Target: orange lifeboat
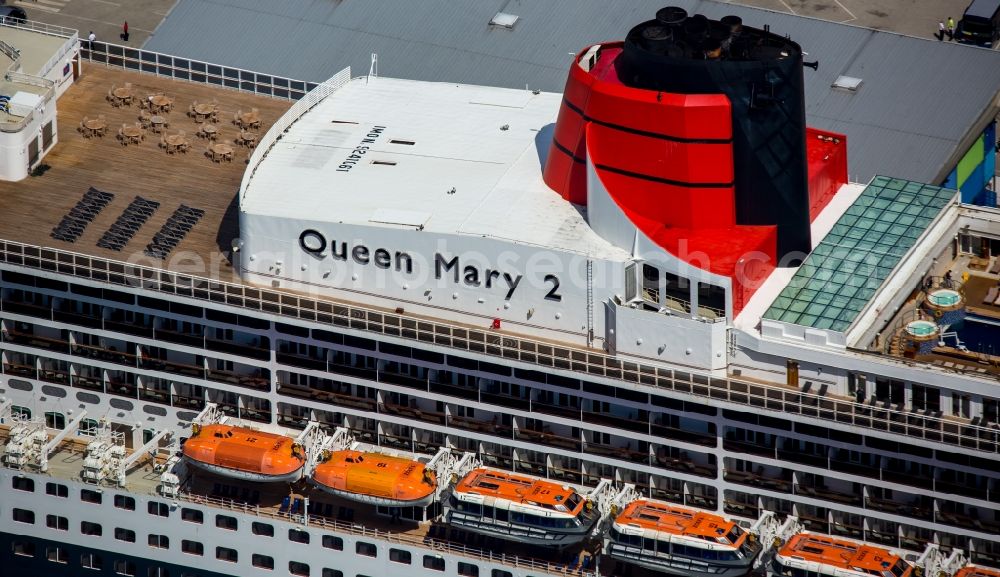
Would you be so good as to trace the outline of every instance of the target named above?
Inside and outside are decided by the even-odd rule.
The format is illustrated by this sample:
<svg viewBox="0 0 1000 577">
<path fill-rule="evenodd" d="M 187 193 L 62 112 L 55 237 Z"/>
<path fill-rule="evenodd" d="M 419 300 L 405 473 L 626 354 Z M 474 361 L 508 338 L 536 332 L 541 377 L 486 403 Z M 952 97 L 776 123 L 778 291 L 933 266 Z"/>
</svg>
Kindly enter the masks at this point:
<svg viewBox="0 0 1000 577">
<path fill-rule="evenodd" d="M 433 500 L 437 476 L 422 463 L 410 459 L 369 452 L 343 450 L 330 453 L 329 457 L 314 470 L 311 481 L 325 491 L 344 498 L 372 505 L 397 507 L 406 506 L 428 506 Z"/>
<path fill-rule="evenodd" d="M 884 577 L 911 577 L 914 567 L 899 554 L 888 549 L 854 541 L 806 532 L 800 532 L 790 538 L 776 553 L 772 561 L 774 573 L 785 575 L 799 571 L 816 573 L 819 577 L 866 577 L 873 575 Z"/>
<path fill-rule="evenodd" d="M 294 482 L 301 478 L 305 461 L 304 450 L 289 437 L 235 426 L 215 424 L 203 426 L 192 425 L 192 436 L 184 443 L 183 454 L 187 461 L 196 466 L 223 476 L 255 482 Z"/>
</svg>

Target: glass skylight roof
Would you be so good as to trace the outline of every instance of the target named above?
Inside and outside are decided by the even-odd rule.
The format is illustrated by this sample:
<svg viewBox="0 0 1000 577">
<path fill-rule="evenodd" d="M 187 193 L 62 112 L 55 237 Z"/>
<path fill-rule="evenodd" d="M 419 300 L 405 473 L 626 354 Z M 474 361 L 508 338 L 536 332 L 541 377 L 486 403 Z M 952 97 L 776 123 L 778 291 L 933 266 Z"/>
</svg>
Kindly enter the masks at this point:
<svg viewBox="0 0 1000 577">
<path fill-rule="evenodd" d="M 845 332 L 901 260 L 940 213 L 956 196 L 956 191 L 900 179 L 876 176 L 855 202 L 841 217 L 821 243 L 813 250 L 775 301 L 765 313 L 763 318 L 799 325 L 840 332 Z"/>
</svg>

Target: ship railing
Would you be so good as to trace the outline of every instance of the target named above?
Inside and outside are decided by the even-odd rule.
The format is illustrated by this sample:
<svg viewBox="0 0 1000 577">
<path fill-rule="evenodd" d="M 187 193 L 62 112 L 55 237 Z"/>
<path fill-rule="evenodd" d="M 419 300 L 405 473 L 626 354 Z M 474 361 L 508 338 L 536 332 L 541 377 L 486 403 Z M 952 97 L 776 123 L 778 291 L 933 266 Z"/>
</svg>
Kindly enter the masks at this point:
<svg viewBox="0 0 1000 577">
<path fill-rule="evenodd" d="M 79 32 L 75 29 L 29 20 L 22 20 L 14 18 L 0 17 L 0 26 L 26 30 L 39 33 L 68 38 L 76 36 Z"/>
<path fill-rule="evenodd" d="M 299 100 L 319 84 L 190 59 L 138 48 L 97 41 L 80 40 L 80 59 L 128 71 L 151 74 L 161 77 L 215 86 L 258 95 L 291 100 Z"/>
<path fill-rule="evenodd" d="M 422 319 L 248 285 L 231 283 L 51 248 L 0 239 L 0 263 L 87 279 L 94 281 L 242 308 L 257 313 L 272 314 L 417 341 L 458 351 L 478 353 L 517 362 L 642 385 L 654 390 L 671 391 L 678 397 L 700 402 L 709 399 L 742 407 L 752 412 L 767 411 L 796 415 L 909 437 L 910 442 L 928 441 L 995 454 L 1000 453 L 1000 429 L 965 420 L 915 412 L 775 384 L 724 377 L 715 377 L 690 371 L 617 358 L 598 351 L 533 340 L 495 331 Z M 900 360 L 878 357 L 891 363 Z"/>
<path fill-rule="evenodd" d="M 350 67 L 346 67 L 329 79 L 317 85 L 312 85 L 311 89 L 304 95 L 272 125 L 260 140 L 250 158 L 241 183 L 240 194 L 241 199 L 254 175 L 259 164 L 269 152 L 271 148 L 289 129 L 300 117 L 350 81 Z"/>
<path fill-rule="evenodd" d="M 264 508 L 237 501 L 190 493 L 180 492 L 177 497 L 181 500 L 195 504 L 209 506 L 254 516 L 302 524 L 310 527 L 406 545 L 417 546 L 429 550 L 512 567 L 577 577 L 596 577 L 595 573 L 566 565 L 533 558 L 497 553 L 431 537 L 424 537 L 403 533 L 395 533 L 316 515 L 279 513 L 276 509 Z"/>
</svg>

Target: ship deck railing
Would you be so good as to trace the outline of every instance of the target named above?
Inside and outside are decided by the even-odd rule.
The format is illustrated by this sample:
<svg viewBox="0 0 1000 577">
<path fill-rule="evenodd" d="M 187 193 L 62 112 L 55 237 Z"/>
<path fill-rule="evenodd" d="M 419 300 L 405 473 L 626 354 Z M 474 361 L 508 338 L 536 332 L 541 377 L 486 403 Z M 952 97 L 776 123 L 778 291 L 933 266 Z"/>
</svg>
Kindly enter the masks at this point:
<svg viewBox="0 0 1000 577">
<path fill-rule="evenodd" d="M 114 285 L 133 287 L 268 313 L 411 340 L 548 368 L 559 369 L 647 386 L 654 390 L 670 391 L 693 400 L 709 398 L 746 407 L 750 411 L 769 410 L 906 436 L 912 441 L 925 440 L 991 453 L 1000 451 L 1000 429 L 941 416 L 899 411 L 831 395 L 806 392 L 783 385 L 723 377 L 716 377 L 613 357 L 601 351 L 573 347 L 567 344 L 528 339 L 508 333 L 436 321 L 248 285 L 171 272 L 167 270 L 8 240 L 0 240 L 0 262 L 31 269 L 54 272 Z"/>
<path fill-rule="evenodd" d="M 389 542 L 421 547 L 429 550 L 512 567 L 580 577 L 594 577 L 594 573 L 562 564 L 475 548 L 428 536 L 422 537 L 405 533 L 391 532 L 313 514 L 301 513 L 290 515 L 271 508 L 265 508 L 237 501 L 209 496 L 182 492 L 177 496 L 181 500 L 200 505 L 210 506 L 250 515 L 282 521 L 289 521 L 302 524 L 306 527 L 316 528 Z"/>
</svg>

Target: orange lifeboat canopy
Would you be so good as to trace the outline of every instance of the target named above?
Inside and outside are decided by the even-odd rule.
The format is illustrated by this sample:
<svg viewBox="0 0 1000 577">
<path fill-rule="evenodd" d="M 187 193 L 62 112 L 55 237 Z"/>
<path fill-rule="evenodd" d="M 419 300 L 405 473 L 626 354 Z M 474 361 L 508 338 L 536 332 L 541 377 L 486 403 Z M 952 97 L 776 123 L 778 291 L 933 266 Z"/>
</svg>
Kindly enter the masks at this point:
<svg viewBox="0 0 1000 577">
<path fill-rule="evenodd" d="M 291 438 L 281 435 L 254 430 L 248 428 L 217 424 L 203 426 L 183 444 L 183 455 L 196 465 L 225 476 L 257 481 L 297 480 L 304 465 L 304 454 Z"/>
<path fill-rule="evenodd" d="M 325 490 L 346 498 L 378 505 L 395 506 L 422 506 L 431 503 L 436 485 L 436 475 L 422 463 L 414 460 L 377 453 L 349 450 L 334 451 L 328 460 L 318 465 L 313 474 L 313 481 Z"/>
</svg>

